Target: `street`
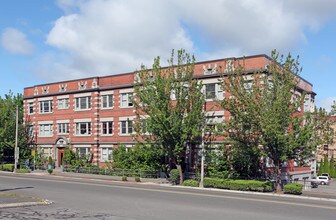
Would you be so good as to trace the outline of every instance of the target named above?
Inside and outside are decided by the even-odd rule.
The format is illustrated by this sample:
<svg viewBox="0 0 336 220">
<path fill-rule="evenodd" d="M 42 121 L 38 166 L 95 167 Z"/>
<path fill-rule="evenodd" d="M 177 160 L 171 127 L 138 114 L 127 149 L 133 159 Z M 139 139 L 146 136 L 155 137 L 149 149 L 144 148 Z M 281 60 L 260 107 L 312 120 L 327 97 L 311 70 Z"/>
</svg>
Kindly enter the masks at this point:
<svg viewBox="0 0 336 220">
<path fill-rule="evenodd" d="M 7 219 L 120 219 L 271 219 L 335 219 L 336 213 L 336 202 L 288 197 L 226 192 L 225 191 L 189 189 L 184 188 L 119 182 L 104 180 L 77 179 L 64 177 L 46 176 L 0 174 L 0 191 L 29 195 L 50 200 L 52 205 L 4 209 L 0 211 L 0 219 Z"/>
</svg>

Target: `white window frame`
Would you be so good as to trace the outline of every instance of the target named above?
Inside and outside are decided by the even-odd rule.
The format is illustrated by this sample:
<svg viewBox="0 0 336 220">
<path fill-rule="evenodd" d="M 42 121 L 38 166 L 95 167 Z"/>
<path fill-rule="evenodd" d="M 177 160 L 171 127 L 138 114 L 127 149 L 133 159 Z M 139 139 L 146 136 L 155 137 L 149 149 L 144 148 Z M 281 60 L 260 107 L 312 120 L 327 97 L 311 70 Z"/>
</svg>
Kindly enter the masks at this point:
<svg viewBox="0 0 336 220">
<path fill-rule="evenodd" d="M 105 95 L 101 95 L 101 109 L 112 109 L 114 105 L 114 95 L 112 94 L 103 94 Z"/>
<path fill-rule="evenodd" d="M 113 125 L 114 127 L 113 121 L 102 121 L 101 124 L 101 135 L 104 136 L 109 136 L 113 135 Z M 104 126 L 106 123 L 106 133 L 104 133 Z"/>
<path fill-rule="evenodd" d="M 57 133 L 60 134 L 69 134 L 70 132 L 70 124 L 68 123 L 57 123 Z"/>
<path fill-rule="evenodd" d="M 91 136 L 92 132 L 92 126 L 91 122 L 75 122 L 75 126 L 74 133 L 75 136 Z M 85 129 L 85 133 L 82 133 L 82 129 Z M 80 126 L 84 126 L 83 128 Z"/>
<path fill-rule="evenodd" d="M 120 93 L 120 107 L 123 108 L 132 108 L 133 106 L 133 101 L 132 103 L 133 96 L 133 92 L 124 92 Z"/>
<path fill-rule="evenodd" d="M 58 109 L 62 110 L 63 109 L 69 109 L 69 98 L 61 98 L 57 100 L 57 103 Z"/>
<path fill-rule="evenodd" d="M 85 96 L 81 97 L 75 97 L 75 110 L 78 111 L 91 110 L 92 106 L 92 102 L 91 104 L 92 99 L 91 96 Z M 83 105 L 85 106 L 82 106 Z"/>
<path fill-rule="evenodd" d="M 108 161 L 112 161 L 113 159 L 113 147 L 109 146 L 111 147 L 107 147 L 103 146 L 101 147 L 100 156 L 100 161 L 103 162 Z"/>
<path fill-rule="evenodd" d="M 91 154 L 91 146 L 87 145 L 79 146 L 81 145 L 75 145 L 74 148 L 76 153 L 78 153 L 79 157 L 82 158 L 87 156 Z M 83 151 L 84 148 L 85 150 L 85 154 L 83 155 L 81 154 L 81 150 Z"/>
<path fill-rule="evenodd" d="M 136 117 L 123 117 L 119 118 L 119 132 L 120 130 L 119 135 L 122 136 L 128 136 L 134 133 L 134 118 Z M 122 131 L 124 130 L 125 132 Z"/>
<path fill-rule="evenodd" d="M 223 100 L 224 98 L 224 92 L 222 88 L 221 83 L 218 79 L 212 79 L 208 80 L 204 80 L 202 81 L 203 85 L 203 93 L 205 96 L 206 101 L 211 101 L 216 99 L 219 100 Z M 207 86 L 211 85 L 209 84 L 214 84 L 215 88 L 215 97 L 213 98 L 209 97 L 208 99 L 207 96 Z"/>
<path fill-rule="evenodd" d="M 29 115 L 34 114 L 34 102 L 32 101 L 33 102 L 28 102 L 27 106 L 28 104 L 28 113 Z"/>
<path fill-rule="evenodd" d="M 53 124 L 49 123 L 51 124 L 39 124 L 39 137 L 52 137 L 53 135 Z"/>
<path fill-rule="evenodd" d="M 52 113 L 53 111 L 53 101 L 51 100 L 42 100 L 40 101 L 39 102 L 39 113 L 44 114 L 48 113 Z"/>
</svg>

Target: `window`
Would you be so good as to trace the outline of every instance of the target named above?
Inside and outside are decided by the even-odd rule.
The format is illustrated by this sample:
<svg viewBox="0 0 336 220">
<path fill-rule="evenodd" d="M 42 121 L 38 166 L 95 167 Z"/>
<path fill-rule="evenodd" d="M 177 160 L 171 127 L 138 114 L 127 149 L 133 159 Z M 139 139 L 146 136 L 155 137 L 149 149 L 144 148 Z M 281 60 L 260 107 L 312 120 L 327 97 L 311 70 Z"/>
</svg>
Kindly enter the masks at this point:
<svg viewBox="0 0 336 220">
<path fill-rule="evenodd" d="M 30 124 L 27 126 L 27 133 L 29 137 L 33 137 L 34 133 L 34 126 Z"/>
<path fill-rule="evenodd" d="M 59 123 L 57 124 L 58 128 L 58 134 L 69 134 L 69 123 Z"/>
<path fill-rule="evenodd" d="M 120 106 L 123 107 L 132 107 L 133 105 L 133 93 L 121 93 L 120 100 L 121 98 L 120 102 Z"/>
<path fill-rule="evenodd" d="M 33 114 L 34 112 L 34 103 L 33 102 L 29 102 L 28 105 L 28 114 Z"/>
<path fill-rule="evenodd" d="M 133 132 L 133 122 L 129 120 L 124 120 L 126 121 L 121 121 L 121 134 L 132 134 Z"/>
<path fill-rule="evenodd" d="M 216 84 L 214 83 L 210 84 L 206 84 L 205 86 L 206 94 L 206 99 L 212 99 L 216 98 Z"/>
<path fill-rule="evenodd" d="M 53 110 L 53 106 L 52 108 L 53 103 L 52 100 L 47 100 L 49 101 L 40 101 L 39 104 L 40 109 L 40 113 L 51 113 Z"/>
<path fill-rule="evenodd" d="M 111 94 L 107 95 L 103 95 L 102 98 L 102 107 L 103 109 L 112 108 L 113 106 L 113 95 Z"/>
<path fill-rule="evenodd" d="M 64 98 L 62 99 L 58 99 L 58 109 L 68 109 L 69 107 L 69 99 L 68 98 Z"/>
<path fill-rule="evenodd" d="M 102 148 L 101 149 L 101 161 L 111 161 L 113 158 L 113 148 L 111 147 L 104 147 Z"/>
<path fill-rule="evenodd" d="M 39 136 L 42 137 L 49 137 L 53 136 L 53 125 L 51 124 L 43 124 L 39 125 Z"/>
<path fill-rule="evenodd" d="M 85 97 L 81 97 L 75 98 L 75 109 L 78 110 L 86 110 L 91 109 L 91 97 L 89 96 Z"/>
<path fill-rule="evenodd" d="M 43 156 L 48 158 L 50 155 L 52 158 L 53 154 L 53 150 L 52 149 L 54 148 L 50 147 L 41 147 L 42 155 Z"/>
<path fill-rule="evenodd" d="M 84 158 L 91 155 L 91 147 L 75 147 L 76 152 L 77 152 L 79 157 L 82 158 Z"/>
<path fill-rule="evenodd" d="M 112 121 L 108 121 L 106 122 L 102 122 L 102 134 L 105 135 L 111 135 L 113 132 L 113 123 Z"/>
<path fill-rule="evenodd" d="M 221 116 L 207 116 L 206 119 L 206 132 L 213 132 L 218 131 L 218 129 L 217 125 L 223 121 L 223 117 Z"/>
<path fill-rule="evenodd" d="M 75 135 L 91 135 L 91 122 L 80 122 L 75 124 Z"/>
<path fill-rule="evenodd" d="M 204 85 L 205 93 L 205 98 L 208 99 L 223 99 L 223 92 L 220 84 L 216 83 L 209 83 Z"/>
</svg>

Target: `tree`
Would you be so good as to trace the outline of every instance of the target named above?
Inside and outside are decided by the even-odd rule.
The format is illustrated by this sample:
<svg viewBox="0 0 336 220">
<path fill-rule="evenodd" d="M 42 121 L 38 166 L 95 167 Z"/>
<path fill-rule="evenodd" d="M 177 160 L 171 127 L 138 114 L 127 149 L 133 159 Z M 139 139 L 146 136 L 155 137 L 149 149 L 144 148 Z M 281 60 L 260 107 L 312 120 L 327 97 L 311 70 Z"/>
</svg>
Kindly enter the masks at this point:
<svg viewBox="0 0 336 220">
<path fill-rule="evenodd" d="M 335 177 L 335 166 L 334 155 L 332 155 L 330 160 L 329 169 L 329 173 L 331 177 Z"/>
<path fill-rule="evenodd" d="M 319 167 L 318 176 L 320 176 L 323 172 L 324 174 L 324 167 L 323 160 L 322 157 L 320 163 Z"/>
<path fill-rule="evenodd" d="M 278 192 L 281 191 L 281 172 L 282 164 L 290 159 L 296 159 L 304 155 L 310 155 L 314 149 L 312 145 L 306 145 L 311 139 L 312 133 L 310 124 L 305 122 L 303 114 L 301 110 L 303 103 L 304 94 L 299 95 L 298 84 L 300 79 L 298 75 L 301 71 L 299 64 L 298 58 L 294 59 L 289 55 L 285 58 L 277 52 L 273 50 L 270 62 L 266 69 L 250 73 L 244 72 L 244 66 L 241 66 L 229 72 L 222 80 L 224 88 L 233 98 L 223 100 L 221 104 L 224 109 L 230 112 L 232 117 L 227 124 L 227 131 L 231 140 L 233 140 L 233 146 L 237 146 L 240 148 L 250 148 L 252 152 L 259 152 L 260 156 L 266 156 L 273 160 L 276 177 L 276 188 Z"/>
<path fill-rule="evenodd" d="M 323 172 L 325 173 L 329 173 L 329 164 L 328 157 L 327 153 L 324 157 L 323 166 Z"/>
<path fill-rule="evenodd" d="M 332 115 L 336 115 L 336 101 L 334 100 L 332 105 L 331 106 L 331 110 L 329 114 Z"/>
<path fill-rule="evenodd" d="M 160 56 L 154 59 L 153 69 L 149 70 L 143 66 L 136 74 L 136 80 L 134 104 L 136 109 L 137 121 L 135 126 L 138 136 L 138 141 L 143 141 L 153 146 L 161 146 L 168 157 L 168 165 L 170 168 L 177 167 L 180 174 L 180 183 L 183 183 L 183 163 L 185 156 L 187 145 L 200 143 L 202 127 L 204 123 L 204 114 L 203 109 L 204 101 L 204 97 L 201 91 L 203 85 L 193 78 L 194 70 L 194 57 L 189 55 L 183 50 L 177 51 L 177 64 L 174 63 L 174 50 L 167 68 L 162 68 L 160 64 Z"/>
<path fill-rule="evenodd" d="M 29 127 L 24 123 L 23 118 L 23 98 L 21 94 L 14 96 L 12 92 L 10 92 L 4 96 L 4 98 L 0 97 L 0 156 L 3 157 L 3 153 L 8 150 L 14 155 L 15 140 L 16 120 L 16 109 L 18 106 L 18 113 L 19 111 L 18 119 L 19 125 L 18 129 L 19 133 L 18 140 L 18 145 L 20 148 L 20 153 L 19 157 L 21 162 L 23 162 L 27 159 L 31 158 L 30 140 L 29 131 Z"/>
</svg>

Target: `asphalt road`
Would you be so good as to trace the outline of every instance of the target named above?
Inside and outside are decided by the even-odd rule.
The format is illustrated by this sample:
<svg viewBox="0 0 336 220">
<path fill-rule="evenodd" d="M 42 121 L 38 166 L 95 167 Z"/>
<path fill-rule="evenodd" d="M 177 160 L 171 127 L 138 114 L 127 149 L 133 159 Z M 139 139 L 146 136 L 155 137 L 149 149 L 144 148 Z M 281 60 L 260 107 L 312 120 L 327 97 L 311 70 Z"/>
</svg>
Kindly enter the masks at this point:
<svg viewBox="0 0 336 220">
<path fill-rule="evenodd" d="M 336 219 L 336 202 L 273 196 L 238 193 L 179 188 L 116 182 L 107 180 L 101 181 L 88 180 L 59 177 L 43 177 L 27 175 L 8 175 L 0 174 L 0 191 L 29 195 L 47 199 L 53 201 L 51 205 L 0 210 L 0 219 L 116 219 L 120 220 L 129 219 L 220 219 L 297 219 Z"/>
</svg>

